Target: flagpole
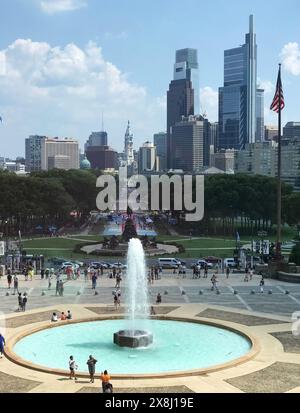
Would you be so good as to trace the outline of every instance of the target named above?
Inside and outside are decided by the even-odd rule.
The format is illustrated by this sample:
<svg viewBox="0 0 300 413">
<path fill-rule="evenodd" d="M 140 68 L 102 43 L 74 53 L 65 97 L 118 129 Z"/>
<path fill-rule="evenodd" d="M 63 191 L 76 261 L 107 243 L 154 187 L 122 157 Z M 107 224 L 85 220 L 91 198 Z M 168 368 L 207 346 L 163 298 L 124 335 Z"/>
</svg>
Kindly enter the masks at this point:
<svg viewBox="0 0 300 413">
<path fill-rule="evenodd" d="M 278 123 L 278 159 L 277 182 L 277 242 L 276 251 L 277 261 L 281 261 L 281 253 L 282 231 L 282 186 L 281 177 L 282 171 L 281 136 L 281 114 L 282 96 L 280 91 L 279 93 L 279 98 Z M 279 75 L 281 80 L 281 64 L 279 64 Z"/>
</svg>

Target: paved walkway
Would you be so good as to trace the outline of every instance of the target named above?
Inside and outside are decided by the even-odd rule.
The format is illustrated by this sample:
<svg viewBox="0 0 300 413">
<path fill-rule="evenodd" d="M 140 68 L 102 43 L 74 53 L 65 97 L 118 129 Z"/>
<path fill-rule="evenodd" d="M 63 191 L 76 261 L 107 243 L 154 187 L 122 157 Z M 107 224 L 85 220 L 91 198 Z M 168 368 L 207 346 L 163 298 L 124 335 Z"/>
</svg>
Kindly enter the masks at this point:
<svg viewBox="0 0 300 413">
<path fill-rule="evenodd" d="M 259 283 L 261 276 L 255 275 L 252 281 L 244 282 L 244 274 L 231 274 L 228 280 L 224 274 L 219 275 L 218 285 L 220 294 L 211 290 L 211 273 L 207 279 L 192 279 L 192 273 L 189 269 L 186 278 L 179 277 L 171 271 L 164 271 L 162 278 L 149 286 L 151 303 L 155 303 L 157 294 L 160 293 L 164 304 L 180 303 L 178 304 L 191 303 L 208 304 L 269 314 L 277 314 L 291 318 L 293 313 L 300 310 L 300 285 L 281 282 L 274 280 L 266 279 L 264 293 L 260 294 Z M 21 275 L 19 288 L 21 292 L 29 293 L 28 304 L 28 310 L 60 304 L 68 305 L 73 303 L 112 304 L 112 291 L 115 285 L 115 279 L 109 279 L 107 273 L 98 279 L 96 293 L 91 287 L 91 281 L 85 282 L 83 278 L 66 282 L 64 286 L 64 297 L 55 296 L 55 280 L 52 280 L 52 286 L 48 291 L 48 280 L 40 280 L 38 276 L 32 281 L 24 281 Z M 6 277 L 2 277 L 0 281 L 0 311 L 7 313 L 15 313 L 17 306 L 17 296 L 12 295 L 13 290 L 8 291 Z M 126 295 L 125 280 L 121 284 L 122 296 Z"/>
</svg>

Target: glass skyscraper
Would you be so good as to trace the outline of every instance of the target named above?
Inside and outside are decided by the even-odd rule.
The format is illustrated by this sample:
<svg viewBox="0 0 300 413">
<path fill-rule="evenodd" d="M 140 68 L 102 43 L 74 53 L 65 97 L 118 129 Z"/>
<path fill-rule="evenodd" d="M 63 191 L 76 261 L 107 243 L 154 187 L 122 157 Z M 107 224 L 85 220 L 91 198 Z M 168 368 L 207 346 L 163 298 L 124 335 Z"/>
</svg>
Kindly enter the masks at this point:
<svg viewBox="0 0 300 413">
<path fill-rule="evenodd" d="M 176 50 L 176 61 L 174 67 L 174 78 L 171 82 L 167 94 L 167 167 L 172 169 L 173 161 L 172 135 L 172 126 L 181 121 L 182 117 L 186 117 L 192 115 L 199 114 L 199 108 L 200 104 L 199 97 L 199 86 L 198 65 L 197 50 L 195 49 L 185 48 L 187 49 Z"/>
<path fill-rule="evenodd" d="M 263 120 L 260 109 L 263 103 L 263 91 L 257 88 L 257 54 L 256 35 L 254 32 L 254 25 L 253 14 L 250 18 L 249 32 L 246 36 L 246 40 L 245 44 L 239 47 L 224 51 L 224 86 L 219 89 L 219 136 L 218 149 L 243 149 L 247 143 L 254 143 L 261 134 L 257 130 L 258 124 L 260 125 Z M 260 119 L 258 123 L 257 119 L 258 115 Z"/>
<path fill-rule="evenodd" d="M 194 92 L 194 113 L 199 116 L 200 112 L 200 107 L 199 84 L 199 74 L 198 55 L 196 49 L 186 48 L 187 49 L 176 50 L 176 62 L 174 66 L 174 80 L 179 80 L 183 79 L 191 81 Z"/>
</svg>

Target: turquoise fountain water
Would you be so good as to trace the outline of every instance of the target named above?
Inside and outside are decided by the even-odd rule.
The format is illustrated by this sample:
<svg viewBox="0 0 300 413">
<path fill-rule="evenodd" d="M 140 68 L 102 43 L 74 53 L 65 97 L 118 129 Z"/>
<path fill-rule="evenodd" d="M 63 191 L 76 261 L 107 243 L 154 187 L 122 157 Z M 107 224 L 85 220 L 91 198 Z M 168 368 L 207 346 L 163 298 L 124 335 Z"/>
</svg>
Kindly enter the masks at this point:
<svg viewBox="0 0 300 413">
<path fill-rule="evenodd" d="M 126 303 L 128 310 L 128 316 L 126 320 L 109 320 L 75 324 L 69 324 L 38 332 L 24 338 L 15 345 L 14 350 L 17 355 L 32 363 L 49 368 L 68 370 L 68 358 L 73 355 L 81 372 L 87 372 L 86 358 L 91 354 L 98 360 L 97 368 L 100 372 L 106 369 L 113 374 L 148 374 L 169 373 L 206 368 L 232 361 L 248 353 L 251 348 L 251 342 L 243 336 L 228 330 L 198 323 L 149 319 L 149 306 L 147 281 L 145 261 L 143 248 L 139 240 L 132 239 L 129 244 L 127 262 L 128 268 L 126 278 Z M 148 336 L 153 337 L 148 343 L 137 348 L 124 347 L 114 344 L 112 339 L 115 333 L 126 331 L 126 337 L 134 340 L 137 331 L 147 332 Z"/>
</svg>

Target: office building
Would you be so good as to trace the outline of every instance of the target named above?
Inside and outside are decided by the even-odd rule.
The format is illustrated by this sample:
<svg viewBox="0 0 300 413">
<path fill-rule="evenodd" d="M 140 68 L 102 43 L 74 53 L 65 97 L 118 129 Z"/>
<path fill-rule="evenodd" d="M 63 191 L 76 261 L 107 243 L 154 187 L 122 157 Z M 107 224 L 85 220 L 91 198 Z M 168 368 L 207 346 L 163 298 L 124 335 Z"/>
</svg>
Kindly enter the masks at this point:
<svg viewBox="0 0 300 413">
<path fill-rule="evenodd" d="M 90 146 L 107 146 L 108 144 L 108 137 L 107 132 L 103 131 L 99 132 L 92 132 L 88 140 L 85 145 L 85 149 Z"/>
<path fill-rule="evenodd" d="M 66 139 L 54 138 L 46 138 L 41 140 L 41 170 L 48 170 L 54 168 L 69 170 L 70 169 L 79 169 L 79 144 L 77 140 L 65 138 Z"/>
<path fill-rule="evenodd" d="M 288 122 L 283 129 L 283 138 L 286 139 L 300 138 L 300 122 Z"/>
<path fill-rule="evenodd" d="M 167 168 L 171 168 L 172 162 L 171 142 L 172 138 L 171 133 L 171 129 L 176 123 L 181 121 L 182 117 L 187 117 L 199 112 L 200 101 L 199 103 L 199 82 L 198 69 L 197 50 L 193 49 L 182 49 L 177 51 L 176 52 L 176 61 L 174 67 L 174 76 L 169 86 L 169 89 L 167 93 Z"/>
<path fill-rule="evenodd" d="M 142 174 L 146 172 L 155 172 L 159 170 L 159 162 L 158 160 L 156 148 L 153 143 L 152 143 L 148 141 L 143 144 L 143 146 L 139 148 L 138 159 L 138 170 L 140 174 Z"/>
<path fill-rule="evenodd" d="M 264 93 L 264 89 L 257 89 L 256 96 L 256 135 L 255 142 L 263 142 L 264 140 Z"/>
<path fill-rule="evenodd" d="M 163 171 L 167 169 L 167 133 L 165 132 L 159 132 L 161 133 L 154 134 L 154 145 L 156 148 L 156 153 L 159 159 L 159 166 L 161 171 Z"/>
<path fill-rule="evenodd" d="M 222 150 L 218 152 L 211 155 L 211 166 L 223 171 L 227 173 L 234 172 L 235 168 L 235 155 L 236 151 L 232 149 L 227 149 L 229 150 Z"/>
<path fill-rule="evenodd" d="M 245 44 L 239 47 L 224 51 L 224 86 L 219 89 L 219 126 L 218 149 L 235 149 L 239 150 L 244 149 L 247 143 L 255 143 L 257 139 L 262 140 L 262 126 L 264 122 L 263 109 L 263 89 L 257 89 L 257 54 L 256 35 L 254 32 L 254 22 L 252 14 L 250 18 L 249 32 L 246 36 Z"/>
<path fill-rule="evenodd" d="M 277 140 L 278 138 L 278 127 L 274 126 L 265 126 L 264 131 L 264 137 L 265 141 Z"/>
<path fill-rule="evenodd" d="M 275 177 L 276 175 L 276 168 L 277 162 L 276 158 L 277 154 L 277 143 L 274 141 L 266 141 L 253 144 L 247 144 L 244 150 L 235 153 L 235 173 L 241 173 L 255 175 L 262 175 L 266 176 Z"/>
<path fill-rule="evenodd" d="M 26 171 L 31 172 L 35 171 L 39 171 L 42 169 L 41 164 L 41 151 L 42 141 L 47 138 L 45 136 L 33 135 L 28 137 L 25 141 L 25 159 Z"/>
<path fill-rule="evenodd" d="M 213 148 L 215 153 L 217 149 L 218 139 L 218 130 L 219 126 L 218 122 L 213 122 L 215 123 L 209 123 L 209 145 L 214 147 Z"/>
<path fill-rule="evenodd" d="M 86 149 L 86 157 L 89 162 L 92 169 L 109 170 L 113 170 L 117 169 L 119 165 L 118 158 L 118 153 L 109 146 L 91 146 Z"/>
<path fill-rule="evenodd" d="M 208 128 L 208 121 L 199 115 L 200 116 L 195 116 L 183 117 L 181 121 L 176 123 L 171 129 L 171 134 L 172 138 L 171 143 L 171 148 L 172 158 L 171 169 L 176 170 L 182 170 L 185 172 L 197 172 L 204 168 L 204 147 L 205 133 Z"/>
</svg>

